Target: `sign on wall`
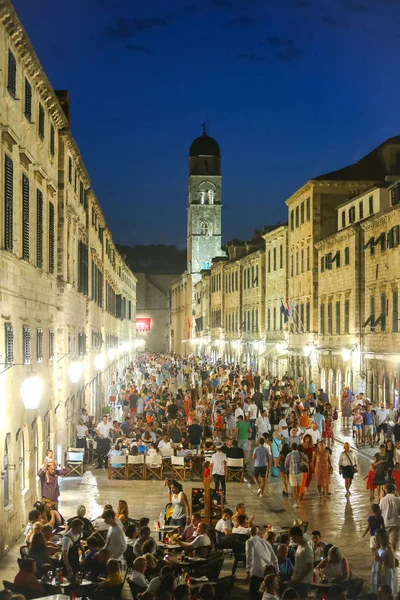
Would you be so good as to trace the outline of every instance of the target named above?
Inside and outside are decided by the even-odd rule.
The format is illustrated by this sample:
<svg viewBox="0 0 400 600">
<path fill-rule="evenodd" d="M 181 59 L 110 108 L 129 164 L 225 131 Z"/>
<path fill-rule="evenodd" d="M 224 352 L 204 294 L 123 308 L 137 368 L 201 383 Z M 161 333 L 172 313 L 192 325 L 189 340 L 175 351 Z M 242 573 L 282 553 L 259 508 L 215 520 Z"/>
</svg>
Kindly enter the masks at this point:
<svg viewBox="0 0 400 600">
<path fill-rule="evenodd" d="M 136 318 L 136 330 L 137 332 L 141 332 L 150 331 L 151 327 L 151 319 L 149 318 Z"/>
</svg>

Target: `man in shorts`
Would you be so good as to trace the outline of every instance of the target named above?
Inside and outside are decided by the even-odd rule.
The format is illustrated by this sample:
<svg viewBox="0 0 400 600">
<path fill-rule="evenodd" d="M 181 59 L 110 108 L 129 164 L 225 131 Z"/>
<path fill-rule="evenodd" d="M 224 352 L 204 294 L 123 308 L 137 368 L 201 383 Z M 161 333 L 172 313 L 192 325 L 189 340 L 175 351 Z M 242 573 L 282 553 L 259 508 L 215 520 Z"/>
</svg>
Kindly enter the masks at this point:
<svg viewBox="0 0 400 600">
<path fill-rule="evenodd" d="M 289 483 L 292 489 L 293 496 L 294 502 L 293 507 L 298 509 L 299 505 L 298 504 L 299 492 L 302 481 L 303 474 L 300 469 L 301 460 L 301 456 L 296 443 L 293 443 L 291 447 L 292 451 L 287 455 L 285 462 L 285 467 L 286 471 L 289 475 Z"/>
<path fill-rule="evenodd" d="M 255 448 L 253 453 L 254 467 L 254 472 L 253 477 L 256 484 L 258 488 L 257 495 L 263 497 L 265 487 L 265 483 L 268 476 L 269 471 L 270 457 L 270 451 L 269 446 L 265 444 L 265 440 L 261 437 L 259 440 L 259 446 Z"/>
</svg>

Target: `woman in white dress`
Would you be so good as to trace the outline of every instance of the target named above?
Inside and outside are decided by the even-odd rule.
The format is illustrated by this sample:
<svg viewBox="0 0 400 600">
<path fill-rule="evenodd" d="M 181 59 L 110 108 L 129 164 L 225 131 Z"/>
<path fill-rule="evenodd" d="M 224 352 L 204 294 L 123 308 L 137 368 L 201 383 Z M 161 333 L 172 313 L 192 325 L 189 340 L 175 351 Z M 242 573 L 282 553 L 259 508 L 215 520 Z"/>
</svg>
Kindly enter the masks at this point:
<svg viewBox="0 0 400 600">
<path fill-rule="evenodd" d="M 386 529 L 382 528 L 375 533 L 378 546 L 376 550 L 375 557 L 372 565 L 371 578 L 371 592 L 376 594 L 380 586 L 389 585 L 394 595 L 397 594 L 398 588 L 398 580 L 395 555 L 392 548 L 389 543 L 389 537 Z"/>
</svg>

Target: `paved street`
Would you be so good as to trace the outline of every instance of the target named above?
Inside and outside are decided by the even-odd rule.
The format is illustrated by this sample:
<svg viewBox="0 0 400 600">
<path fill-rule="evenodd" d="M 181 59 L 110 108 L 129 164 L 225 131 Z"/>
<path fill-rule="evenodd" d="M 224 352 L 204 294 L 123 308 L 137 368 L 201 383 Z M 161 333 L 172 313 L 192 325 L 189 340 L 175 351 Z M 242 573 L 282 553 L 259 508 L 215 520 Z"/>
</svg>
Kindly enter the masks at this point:
<svg viewBox="0 0 400 600">
<path fill-rule="evenodd" d="M 275 526 L 290 525 L 296 517 L 310 522 L 308 530 L 317 529 L 321 530 L 323 539 L 341 547 L 350 564 L 353 574 L 364 577 L 368 585 L 371 559 L 367 538 L 361 539 L 369 512 L 369 499 L 363 478 L 368 470 L 368 459 L 375 451 L 371 449 L 360 450 L 360 471 L 355 480 L 350 500 L 346 501 L 342 477 L 338 473 L 337 464 L 342 445 L 338 440 L 333 447 L 333 458 L 334 472 L 330 502 L 324 503 L 319 500 L 314 484 L 312 492 L 301 504 L 299 509 L 292 508 L 293 500 L 282 496 L 280 479 L 270 479 L 263 500 L 256 497 L 254 484 L 247 482 L 243 484 L 228 484 L 227 498 L 229 506 L 234 509 L 236 502 L 245 501 L 248 514 L 255 514 L 255 522 L 261 525 L 271 523 Z M 82 479 L 74 478 L 65 478 L 62 483 L 62 491 L 60 509 L 63 515 L 68 517 L 74 514 L 74 510 L 79 503 L 85 503 L 90 518 L 94 518 L 100 514 L 104 503 L 111 502 L 114 506 L 120 498 L 127 500 L 132 517 L 149 516 L 151 524 L 157 518 L 167 501 L 167 494 L 162 482 L 137 482 L 107 481 L 107 471 L 87 470 Z M 19 546 L 23 541 L 18 542 L 0 564 L 0 579 L 12 579 L 16 572 L 15 565 Z M 239 597 L 243 597 L 244 586 L 240 585 L 244 578 L 244 571 L 240 566 L 237 572 Z M 350 439 L 350 431 L 338 431 L 341 440 Z M 191 482 L 184 485 L 185 491 L 189 494 L 190 489 L 197 484 Z"/>
</svg>

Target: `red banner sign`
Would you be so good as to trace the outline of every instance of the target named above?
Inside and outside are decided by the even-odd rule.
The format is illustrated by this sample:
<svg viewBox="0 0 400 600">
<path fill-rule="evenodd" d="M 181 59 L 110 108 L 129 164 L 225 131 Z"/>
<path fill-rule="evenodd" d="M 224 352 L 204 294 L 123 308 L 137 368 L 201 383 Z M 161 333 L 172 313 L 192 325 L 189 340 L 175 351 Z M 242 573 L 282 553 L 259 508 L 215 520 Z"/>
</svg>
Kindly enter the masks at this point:
<svg viewBox="0 0 400 600">
<path fill-rule="evenodd" d="M 136 331 L 139 332 L 150 331 L 151 327 L 151 319 L 149 318 L 136 318 Z"/>
</svg>

